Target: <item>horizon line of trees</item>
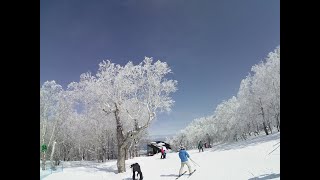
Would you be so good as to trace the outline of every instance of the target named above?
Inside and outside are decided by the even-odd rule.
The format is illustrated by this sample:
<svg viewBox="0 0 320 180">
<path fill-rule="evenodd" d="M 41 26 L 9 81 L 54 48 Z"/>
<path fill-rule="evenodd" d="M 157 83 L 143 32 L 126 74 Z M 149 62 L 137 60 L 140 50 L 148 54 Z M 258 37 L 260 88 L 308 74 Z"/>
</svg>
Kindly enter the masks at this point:
<svg viewBox="0 0 320 180">
<path fill-rule="evenodd" d="M 54 81 L 46 81 L 40 89 L 40 157 L 42 161 L 42 169 L 45 169 L 46 160 L 49 159 L 53 168 L 60 160 L 69 161 L 85 160 L 103 162 L 110 159 L 117 159 L 118 173 L 126 172 L 125 159 L 136 157 L 141 146 L 147 142 L 148 128 L 159 113 L 170 111 L 174 103 L 171 94 L 177 91 L 177 81 L 164 78 L 172 72 L 167 63 L 159 60 L 154 63 L 152 58 L 145 57 L 143 61 L 136 65 L 129 61 L 126 65 L 113 64 L 110 60 L 99 62 L 99 68 L 96 74 L 86 73 L 81 74 L 79 82 L 71 82 L 65 90 Z M 219 104 L 212 115 L 193 120 L 186 128 L 182 130 L 174 137 L 166 140 L 175 149 L 182 144 L 187 148 L 194 148 L 200 140 L 211 144 L 216 142 L 245 140 L 248 136 L 257 135 L 261 133 L 269 134 L 280 130 L 280 46 L 270 53 L 265 60 L 251 68 L 253 75 L 249 74 L 246 78 L 241 81 L 237 95 Z M 47 150 L 43 151 L 43 145 L 47 145 Z"/>
</svg>

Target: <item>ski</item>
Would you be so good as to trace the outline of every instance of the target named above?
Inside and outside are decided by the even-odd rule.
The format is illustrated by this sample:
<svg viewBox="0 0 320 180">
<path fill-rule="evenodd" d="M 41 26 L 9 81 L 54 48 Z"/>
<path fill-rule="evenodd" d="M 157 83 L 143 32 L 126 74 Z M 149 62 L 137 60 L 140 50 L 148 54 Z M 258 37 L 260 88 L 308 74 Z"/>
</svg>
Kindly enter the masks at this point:
<svg viewBox="0 0 320 180">
<path fill-rule="evenodd" d="M 178 179 L 179 178 L 187 172 L 186 170 L 185 172 L 184 172 L 179 176 L 175 179 Z"/>
<path fill-rule="evenodd" d="M 196 170 L 196 169 L 192 172 L 191 173 L 190 175 L 189 173 L 188 179 Z"/>
</svg>

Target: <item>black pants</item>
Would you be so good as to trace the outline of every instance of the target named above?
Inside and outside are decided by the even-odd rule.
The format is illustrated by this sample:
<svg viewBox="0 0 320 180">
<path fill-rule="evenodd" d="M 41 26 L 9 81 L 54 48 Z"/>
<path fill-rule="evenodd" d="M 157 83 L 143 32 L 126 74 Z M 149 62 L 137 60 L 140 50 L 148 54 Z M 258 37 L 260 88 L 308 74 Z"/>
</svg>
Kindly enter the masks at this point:
<svg viewBox="0 0 320 180">
<path fill-rule="evenodd" d="M 132 176 L 133 180 L 135 180 L 135 177 L 137 171 L 139 175 L 139 180 L 143 180 L 143 176 L 141 171 L 140 166 L 138 163 L 135 163 L 131 165 L 131 168 L 133 168 L 133 178 Z"/>
<path fill-rule="evenodd" d="M 135 180 L 135 176 L 136 172 L 137 172 L 139 176 L 139 180 L 143 180 L 143 176 L 141 171 L 135 171 L 134 170 L 132 179 Z"/>
</svg>

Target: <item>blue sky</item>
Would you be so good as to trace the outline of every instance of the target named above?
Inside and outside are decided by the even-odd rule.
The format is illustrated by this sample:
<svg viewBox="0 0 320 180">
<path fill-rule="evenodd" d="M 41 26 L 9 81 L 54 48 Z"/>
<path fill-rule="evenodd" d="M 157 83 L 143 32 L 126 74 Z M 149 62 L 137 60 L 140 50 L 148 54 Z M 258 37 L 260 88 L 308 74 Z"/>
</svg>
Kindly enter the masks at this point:
<svg viewBox="0 0 320 180">
<path fill-rule="evenodd" d="M 263 59 L 280 44 L 280 0 L 141 0 L 44 0 L 40 4 L 40 86 L 47 80 L 54 80 L 65 88 L 71 81 L 79 81 L 80 74 L 89 71 L 96 73 L 100 61 L 108 59 L 115 63 L 123 65 L 130 60 L 136 64 L 142 61 L 145 56 L 152 57 L 156 60 L 166 61 L 174 72 L 170 77 L 178 81 L 178 91 L 171 96 L 176 102 L 170 114 L 160 114 L 150 129 L 151 135 L 159 135 L 175 133 L 187 126 L 193 119 L 213 114 L 214 110 L 219 103 L 230 98 L 237 93 L 241 80 L 247 76 L 252 65 L 259 63 Z"/>
</svg>

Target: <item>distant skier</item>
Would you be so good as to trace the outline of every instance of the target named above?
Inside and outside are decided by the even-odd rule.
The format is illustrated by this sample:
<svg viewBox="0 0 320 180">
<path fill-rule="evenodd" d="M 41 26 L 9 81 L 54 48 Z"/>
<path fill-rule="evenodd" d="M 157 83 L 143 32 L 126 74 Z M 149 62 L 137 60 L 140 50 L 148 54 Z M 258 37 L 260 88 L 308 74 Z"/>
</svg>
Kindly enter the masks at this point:
<svg viewBox="0 0 320 180">
<path fill-rule="evenodd" d="M 181 176 L 183 172 L 184 165 L 187 165 L 189 172 L 190 175 L 193 172 L 191 168 L 190 164 L 188 160 L 189 157 L 190 159 L 190 155 L 187 152 L 183 146 L 180 146 L 179 157 L 181 161 L 181 166 L 179 172 L 179 176 Z"/>
<path fill-rule="evenodd" d="M 139 174 L 139 180 L 143 180 L 143 177 L 140 166 L 138 163 L 135 163 L 131 165 L 130 168 L 132 168 L 133 172 L 133 178 L 132 176 L 133 180 L 135 180 L 136 172 Z"/>
<path fill-rule="evenodd" d="M 201 140 L 198 145 L 199 153 L 202 149 L 202 153 L 204 151 L 203 148 L 203 144 Z"/>
<path fill-rule="evenodd" d="M 164 151 L 163 147 L 160 149 L 161 153 L 161 159 L 164 159 Z"/>
<path fill-rule="evenodd" d="M 163 159 L 165 159 L 166 158 L 167 148 L 164 146 L 162 146 L 163 154 Z"/>
</svg>

